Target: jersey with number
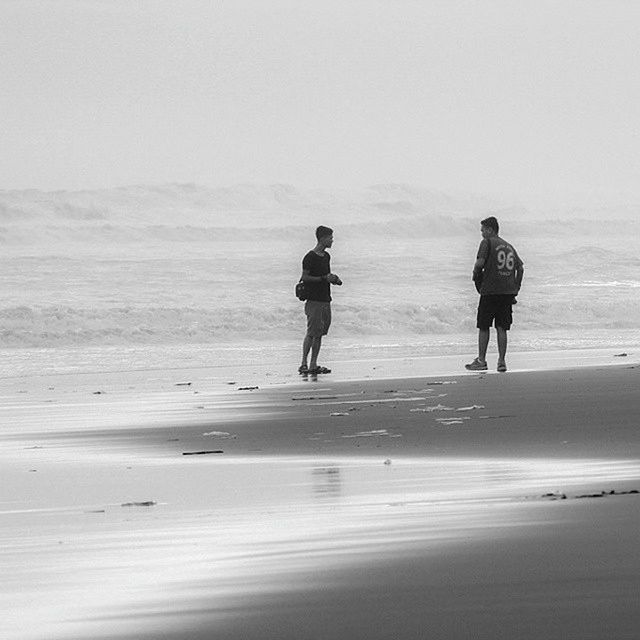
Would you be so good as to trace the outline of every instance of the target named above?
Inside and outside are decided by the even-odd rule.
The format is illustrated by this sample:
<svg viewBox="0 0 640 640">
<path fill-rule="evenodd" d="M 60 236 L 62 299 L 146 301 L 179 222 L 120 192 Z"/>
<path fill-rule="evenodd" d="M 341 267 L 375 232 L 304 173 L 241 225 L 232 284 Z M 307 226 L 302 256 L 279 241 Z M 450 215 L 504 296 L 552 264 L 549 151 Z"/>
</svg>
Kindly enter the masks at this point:
<svg viewBox="0 0 640 640">
<path fill-rule="evenodd" d="M 477 258 L 485 260 L 483 271 L 482 285 L 480 291 L 481 295 L 509 294 L 516 295 L 518 291 L 515 274 L 517 270 L 521 269 L 523 264 L 514 247 L 498 236 L 482 239 L 478 252 Z"/>
</svg>

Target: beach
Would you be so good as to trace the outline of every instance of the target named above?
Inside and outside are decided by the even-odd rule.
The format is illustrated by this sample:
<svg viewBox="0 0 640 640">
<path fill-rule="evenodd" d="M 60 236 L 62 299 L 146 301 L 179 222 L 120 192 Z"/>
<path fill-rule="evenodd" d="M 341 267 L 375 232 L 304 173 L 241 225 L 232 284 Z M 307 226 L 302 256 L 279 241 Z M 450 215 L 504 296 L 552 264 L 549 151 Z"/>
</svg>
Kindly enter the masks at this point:
<svg viewBox="0 0 640 640">
<path fill-rule="evenodd" d="M 630 61 L 639 57 L 640 4 L 627 2 L 341 2 L 63 1 L 0 2 L 4 101 L 0 145 L 0 313 L 0 640 L 640 640 L 640 186 L 640 77 Z M 491 326 L 486 372 L 468 371 L 464 365 L 485 355 L 486 327 Z"/>
<path fill-rule="evenodd" d="M 513 371 L 459 374 L 445 360 L 373 363 L 306 380 L 274 371 L 148 370 L 1 378 L 2 441 L 0 525 L 3 577 L 0 583 L 1 636 L 8 639 L 165 638 L 635 638 L 640 624 L 638 542 L 640 473 L 638 357 L 610 352 L 590 358 L 540 361 L 533 369 L 531 355 L 513 358 Z"/>
</svg>

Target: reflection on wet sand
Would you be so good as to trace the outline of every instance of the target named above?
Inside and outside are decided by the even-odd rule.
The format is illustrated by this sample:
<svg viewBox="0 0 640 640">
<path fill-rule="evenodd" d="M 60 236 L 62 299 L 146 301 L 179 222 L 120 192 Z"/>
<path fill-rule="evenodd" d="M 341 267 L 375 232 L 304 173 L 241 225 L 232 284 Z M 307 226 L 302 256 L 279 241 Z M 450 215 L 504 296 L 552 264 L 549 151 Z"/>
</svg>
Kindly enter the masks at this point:
<svg viewBox="0 0 640 640">
<path fill-rule="evenodd" d="M 315 496 L 321 499 L 331 499 L 340 498 L 342 487 L 340 472 L 340 467 L 333 465 L 324 467 L 314 467 L 312 470 L 312 475 L 314 491 Z"/>
<path fill-rule="evenodd" d="M 2 507 L 4 581 L 2 585 L 4 639 L 100 637 L 104 633 L 120 638 L 183 637 L 184 625 L 228 626 L 260 609 L 271 599 L 329 585 L 340 575 L 409 553 L 426 559 L 442 552 L 443 546 L 523 535 L 532 524 L 539 526 L 559 516 L 539 497 L 551 490 L 630 488 L 625 484 L 640 477 L 640 463 L 633 461 L 540 461 L 442 459 L 403 459 L 386 466 L 381 459 L 341 459 L 329 464 L 303 458 L 230 459 L 192 463 L 152 460 L 139 474 L 154 491 L 156 504 L 138 508 L 122 508 L 125 485 L 111 483 L 100 504 L 74 503 L 69 494 L 61 504 L 22 511 L 17 504 Z M 39 467 L 51 480 L 70 481 L 64 468 L 43 465 Z M 110 463 L 92 462 L 92 474 L 115 475 Z"/>
</svg>

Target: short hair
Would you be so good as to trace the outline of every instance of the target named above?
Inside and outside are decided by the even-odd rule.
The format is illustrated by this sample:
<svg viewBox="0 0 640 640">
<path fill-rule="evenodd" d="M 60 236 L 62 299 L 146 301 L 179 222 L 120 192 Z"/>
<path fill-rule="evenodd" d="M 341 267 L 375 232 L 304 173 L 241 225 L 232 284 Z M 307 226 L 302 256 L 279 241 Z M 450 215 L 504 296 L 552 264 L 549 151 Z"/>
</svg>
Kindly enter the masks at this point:
<svg viewBox="0 0 640 640">
<path fill-rule="evenodd" d="M 322 225 L 317 227 L 315 234 L 317 239 L 319 240 L 320 238 L 328 236 L 333 234 L 333 229 Z"/>
<path fill-rule="evenodd" d="M 494 230 L 497 235 L 499 232 L 499 225 L 498 221 L 495 216 L 491 216 L 481 221 L 481 225 L 490 228 Z"/>
</svg>

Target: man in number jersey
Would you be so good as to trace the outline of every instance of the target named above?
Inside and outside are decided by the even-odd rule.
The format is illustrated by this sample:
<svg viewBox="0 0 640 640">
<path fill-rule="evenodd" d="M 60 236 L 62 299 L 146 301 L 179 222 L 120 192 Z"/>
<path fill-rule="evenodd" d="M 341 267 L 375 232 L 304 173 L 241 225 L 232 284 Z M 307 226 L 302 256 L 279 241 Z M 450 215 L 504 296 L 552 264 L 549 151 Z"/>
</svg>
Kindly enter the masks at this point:
<svg viewBox="0 0 640 640">
<path fill-rule="evenodd" d="M 479 331 L 478 346 L 478 357 L 472 362 L 466 365 L 466 369 L 473 371 L 487 370 L 486 356 L 490 335 L 490 328 L 492 324 L 496 327 L 499 354 L 497 370 L 501 372 L 506 371 L 507 332 L 512 326 L 512 306 L 515 302 L 515 296 L 519 293 L 524 273 L 524 266 L 514 247 L 499 236 L 499 224 L 494 216 L 481 221 L 482 239 L 474 266 L 473 279 L 480 294 L 480 300 L 477 313 L 477 326 Z"/>
</svg>

